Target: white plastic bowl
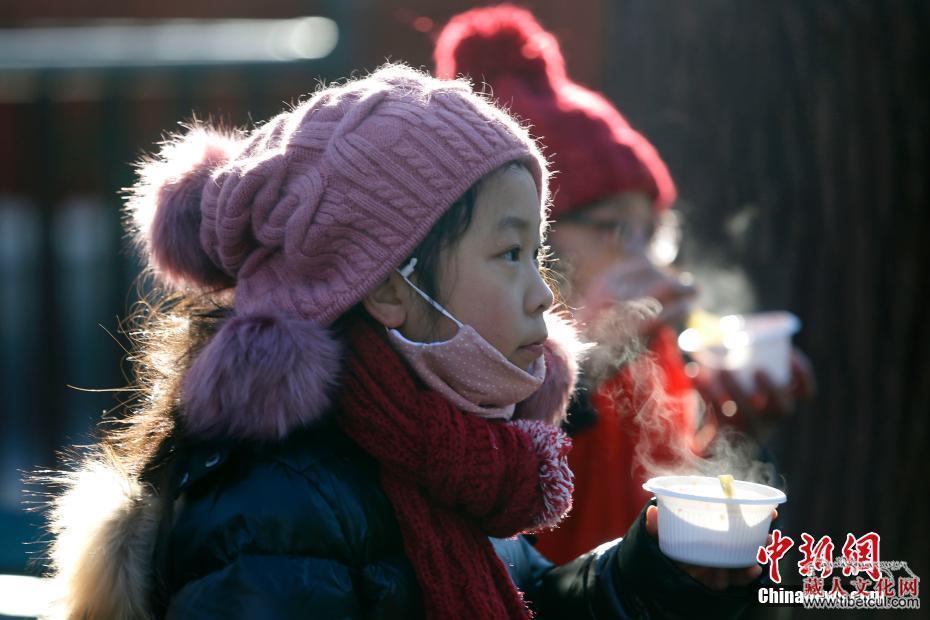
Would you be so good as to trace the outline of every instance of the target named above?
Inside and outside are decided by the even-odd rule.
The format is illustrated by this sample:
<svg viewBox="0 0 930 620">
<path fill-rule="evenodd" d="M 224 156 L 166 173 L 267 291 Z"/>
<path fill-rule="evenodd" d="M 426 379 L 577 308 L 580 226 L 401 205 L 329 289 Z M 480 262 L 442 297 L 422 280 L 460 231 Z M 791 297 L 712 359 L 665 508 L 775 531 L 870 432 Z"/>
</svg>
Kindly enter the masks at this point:
<svg viewBox="0 0 930 620">
<path fill-rule="evenodd" d="M 789 312 L 774 311 L 754 314 L 724 316 L 720 320 L 720 330 L 723 335 L 723 342 L 707 343 L 700 332 L 695 329 L 685 330 L 678 338 L 679 347 L 690 354 L 701 365 L 718 370 L 732 371 L 736 380 L 747 393 L 755 392 L 755 372 L 764 371 L 776 386 L 786 386 L 790 380 L 791 337 L 800 329 L 800 319 Z"/>
<path fill-rule="evenodd" d="M 718 478 L 703 476 L 663 476 L 649 479 L 642 487 L 656 496 L 659 508 L 658 529 L 659 546 L 663 553 L 674 560 L 697 565 L 726 568 L 739 568 L 755 565 L 759 546 L 765 545 L 773 509 L 788 499 L 782 491 L 766 485 L 737 480 L 733 482 L 734 498 L 725 497 Z"/>
</svg>

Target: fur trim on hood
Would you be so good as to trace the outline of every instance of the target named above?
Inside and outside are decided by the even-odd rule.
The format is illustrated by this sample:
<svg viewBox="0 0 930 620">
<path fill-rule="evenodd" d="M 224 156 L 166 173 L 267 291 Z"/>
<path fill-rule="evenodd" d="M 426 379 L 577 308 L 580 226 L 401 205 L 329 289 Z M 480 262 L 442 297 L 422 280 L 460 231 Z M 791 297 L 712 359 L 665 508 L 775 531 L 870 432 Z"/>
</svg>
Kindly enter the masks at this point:
<svg viewBox="0 0 930 620">
<path fill-rule="evenodd" d="M 50 530 L 54 538 L 50 550 L 54 594 L 48 618 L 74 620 L 148 620 L 153 553 L 158 527 L 158 503 L 152 493 L 121 468 L 110 454 L 102 451 L 85 460 L 77 471 L 60 475 L 52 482 L 63 490 L 53 501 L 49 517 Z"/>
</svg>

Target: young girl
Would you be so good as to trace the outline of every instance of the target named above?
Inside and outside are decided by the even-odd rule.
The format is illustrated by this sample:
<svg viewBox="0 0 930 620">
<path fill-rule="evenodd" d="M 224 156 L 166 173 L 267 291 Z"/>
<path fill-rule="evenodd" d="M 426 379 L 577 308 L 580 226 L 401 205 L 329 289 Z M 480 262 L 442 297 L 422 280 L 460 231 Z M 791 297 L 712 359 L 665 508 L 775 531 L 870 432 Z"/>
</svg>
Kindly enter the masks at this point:
<svg viewBox="0 0 930 620">
<path fill-rule="evenodd" d="M 153 309 L 141 337 L 140 370 L 146 397 L 65 482 L 68 487 L 55 505 L 53 559 L 61 615 L 71 618 L 416 618 L 522 618 L 532 606 L 542 617 L 674 616 L 697 608 L 725 616 L 749 603 L 749 586 L 715 592 L 692 579 L 657 550 L 654 511 L 640 520 L 625 540 L 556 568 L 516 534 L 555 526 L 570 506 L 571 475 L 565 464 L 569 442 L 558 428 L 574 379 L 573 351 L 568 327 L 550 315 L 553 298 L 540 273 L 547 192 L 547 168 L 534 143 L 514 121 L 459 82 L 439 81 L 403 66 L 387 66 L 366 77 L 321 92 L 248 134 L 223 136 L 201 126 L 165 145 L 159 157 L 143 163 L 127 212 L 155 278 L 178 293 L 173 306 Z M 746 586 L 760 570 L 712 573 Z"/>
<path fill-rule="evenodd" d="M 697 289 L 657 262 L 653 243 L 670 229 L 663 223 L 676 194 L 675 184 L 654 146 L 636 131 L 606 98 L 570 80 L 556 36 L 544 29 L 528 11 L 508 4 L 470 10 L 453 18 L 440 34 L 436 46 L 437 74 L 444 78 L 464 74 L 487 84 L 494 96 L 517 116 L 531 123 L 559 172 L 555 179 L 551 244 L 570 289 L 566 293 L 576 320 L 586 328 L 586 339 L 598 343 L 585 367 L 584 387 L 573 402 L 568 426 L 575 444 L 569 459 L 576 481 L 573 511 L 559 528 L 539 537 L 537 548 L 556 561 L 569 560 L 581 552 L 624 533 L 650 497 L 642 488 L 649 466 L 670 467 L 695 458 L 709 442 L 717 425 L 695 428 L 697 398 L 692 398 L 694 388 L 705 388 L 710 422 L 728 399 L 739 403 L 737 417 L 719 416 L 729 423 L 775 422 L 794 407 L 778 405 L 792 396 L 775 387 L 763 373 L 757 394 L 745 394 L 725 372 L 699 383 L 687 375 L 677 341 L 678 325 L 687 315 Z M 648 319 L 616 325 L 631 312 L 619 310 L 645 298 L 657 301 L 662 310 Z M 795 396 L 809 396 L 811 377 L 799 353 L 794 362 Z M 631 340 L 642 340 L 649 355 L 631 360 Z M 761 399 L 767 406 L 752 407 L 750 403 Z"/>
</svg>

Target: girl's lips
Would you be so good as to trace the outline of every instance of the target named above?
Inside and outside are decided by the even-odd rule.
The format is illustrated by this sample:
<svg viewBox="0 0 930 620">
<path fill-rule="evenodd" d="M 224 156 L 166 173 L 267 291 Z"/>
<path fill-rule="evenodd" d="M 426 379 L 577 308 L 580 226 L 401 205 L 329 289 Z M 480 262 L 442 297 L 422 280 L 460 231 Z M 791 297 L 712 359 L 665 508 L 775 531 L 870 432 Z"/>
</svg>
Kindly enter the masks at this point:
<svg viewBox="0 0 930 620">
<path fill-rule="evenodd" d="M 544 351 L 544 348 L 542 344 L 536 344 L 524 346 L 519 348 L 519 351 L 528 353 L 534 356 L 534 359 L 542 355 Z"/>
</svg>

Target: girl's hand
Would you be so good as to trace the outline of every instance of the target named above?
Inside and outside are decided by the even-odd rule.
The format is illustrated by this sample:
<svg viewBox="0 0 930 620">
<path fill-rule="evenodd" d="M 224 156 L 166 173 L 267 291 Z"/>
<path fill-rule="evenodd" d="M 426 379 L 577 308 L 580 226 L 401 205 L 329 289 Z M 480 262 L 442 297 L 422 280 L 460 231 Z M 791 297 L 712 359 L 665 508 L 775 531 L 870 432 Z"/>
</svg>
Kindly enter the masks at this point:
<svg viewBox="0 0 930 620">
<path fill-rule="evenodd" d="M 757 564 L 746 568 L 730 569 L 701 566 L 678 562 L 676 561 L 677 566 L 691 577 L 714 591 L 723 591 L 732 586 L 740 586 L 747 585 L 756 580 L 763 572 L 763 567 Z M 646 529 L 649 534 L 658 538 L 658 508 L 650 505 L 646 513 Z M 777 516 L 777 511 L 773 511 L 773 521 Z M 766 545 L 771 543 L 770 535 Z"/>
</svg>

